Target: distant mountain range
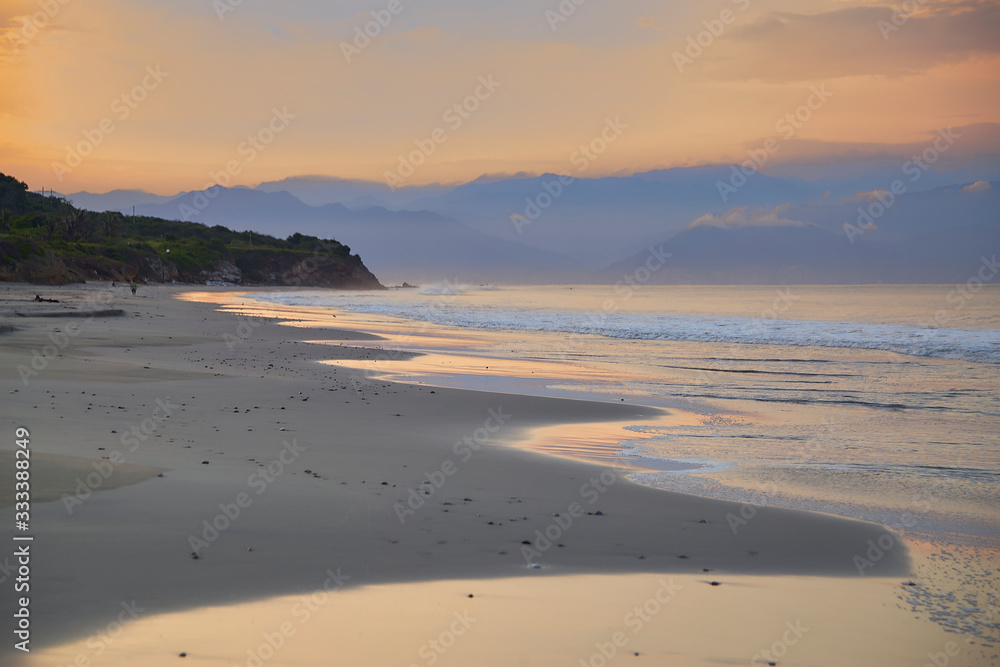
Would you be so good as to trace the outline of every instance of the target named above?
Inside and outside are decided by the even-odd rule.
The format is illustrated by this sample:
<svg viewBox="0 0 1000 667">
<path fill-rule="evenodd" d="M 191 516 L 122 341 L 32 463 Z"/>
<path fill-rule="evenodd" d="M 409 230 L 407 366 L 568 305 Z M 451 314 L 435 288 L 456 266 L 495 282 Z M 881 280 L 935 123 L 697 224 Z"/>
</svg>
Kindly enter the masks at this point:
<svg viewBox="0 0 1000 667">
<path fill-rule="evenodd" d="M 382 183 L 315 176 L 289 178 L 256 186 L 185 192 L 169 198 L 135 190 L 118 190 L 100 195 L 82 192 L 66 196 L 76 207 L 114 211 L 200 222 L 284 237 L 296 232 L 334 238 L 350 246 L 384 282 L 443 280 L 514 282 L 614 282 L 642 267 L 653 248 L 672 257 L 647 279 L 652 282 L 767 283 L 962 282 L 975 272 L 983 255 L 1000 249 L 1000 158 L 981 157 L 946 171 L 905 172 L 897 165 L 869 164 L 832 177 L 805 180 L 789 175 L 771 175 L 729 165 L 651 171 L 627 176 L 573 179 L 552 174 L 483 178 L 457 186 L 435 185 L 391 189 Z"/>
</svg>

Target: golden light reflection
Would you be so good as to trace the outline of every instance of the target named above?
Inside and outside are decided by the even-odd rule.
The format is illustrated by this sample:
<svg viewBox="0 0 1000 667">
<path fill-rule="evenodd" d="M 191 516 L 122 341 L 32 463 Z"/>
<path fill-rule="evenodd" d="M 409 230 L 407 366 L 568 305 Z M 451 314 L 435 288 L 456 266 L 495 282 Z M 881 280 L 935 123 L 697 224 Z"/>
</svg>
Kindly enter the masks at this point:
<svg viewBox="0 0 1000 667">
<path fill-rule="evenodd" d="M 80 656 L 93 659 L 94 645 L 102 646 L 101 666 L 145 666 L 294 665 L 298 667 L 341 665 L 401 665 L 476 666 L 601 664 L 602 652 L 637 665 L 667 664 L 690 665 L 746 664 L 765 651 L 782 654 L 784 664 L 921 664 L 928 652 L 938 652 L 955 637 L 936 625 L 920 622 L 897 604 L 898 581 L 875 578 L 856 579 L 656 574 L 543 576 L 380 585 L 326 592 L 319 572 L 316 591 L 229 606 L 212 607 L 139 618 L 112 637 L 101 635 L 32 653 L 27 667 L 72 663 Z"/>
</svg>

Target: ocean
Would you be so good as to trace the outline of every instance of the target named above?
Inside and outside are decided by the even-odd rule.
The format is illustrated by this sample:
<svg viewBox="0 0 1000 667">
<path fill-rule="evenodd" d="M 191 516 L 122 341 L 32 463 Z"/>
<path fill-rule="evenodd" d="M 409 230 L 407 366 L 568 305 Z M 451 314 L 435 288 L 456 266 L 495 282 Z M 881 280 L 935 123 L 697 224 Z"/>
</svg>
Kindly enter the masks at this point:
<svg viewBox="0 0 1000 667">
<path fill-rule="evenodd" d="M 916 523 L 932 535 L 944 530 L 997 547 L 1000 501 L 1000 290 L 995 286 L 825 286 L 492 286 L 445 283 L 381 292 L 304 291 L 255 294 L 256 298 L 291 305 L 332 308 L 341 327 L 351 324 L 393 337 L 392 347 L 438 355 L 495 359 L 494 372 L 469 364 L 455 370 L 410 372 L 407 379 L 450 386 L 644 404 L 684 410 L 702 417 L 696 426 L 631 425 L 637 437 L 621 441 L 616 456 L 690 464 L 634 477 L 642 483 L 700 495 L 838 513 L 908 527 Z M 529 360 L 543 365 L 545 378 L 517 377 L 516 370 L 497 377 L 503 363 Z"/>
<path fill-rule="evenodd" d="M 960 285 L 776 286 L 687 286 L 615 285 L 502 286 L 444 283 L 378 292 L 302 291 L 249 294 L 261 301 L 331 310 L 331 326 L 380 334 L 385 340 L 363 344 L 375 350 L 364 371 L 413 383 L 665 407 L 687 418 L 626 425 L 619 440 L 596 447 L 569 448 L 569 454 L 629 468 L 632 481 L 662 489 L 741 502 L 831 513 L 888 525 L 922 554 L 914 572 L 927 583 L 909 588 L 900 601 L 951 630 L 1000 642 L 1000 425 L 1000 286 L 972 282 Z M 413 361 L 399 362 L 378 353 L 391 349 L 424 353 Z"/>
</svg>

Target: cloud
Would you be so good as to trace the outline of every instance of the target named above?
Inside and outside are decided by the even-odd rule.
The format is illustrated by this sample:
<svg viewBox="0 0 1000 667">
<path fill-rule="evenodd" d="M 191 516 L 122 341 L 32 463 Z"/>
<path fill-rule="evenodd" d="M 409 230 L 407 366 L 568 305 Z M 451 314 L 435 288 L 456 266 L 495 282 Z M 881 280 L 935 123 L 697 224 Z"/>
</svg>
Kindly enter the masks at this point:
<svg viewBox="0 0 1000 667">
<path fill-rule="evenodd" d="M 986 191 L 992 189 L 992 184 L 988 181 L 979 180 L 973 183 L 962 188 L 961 192 L 975 192 Z"/>
<path fill-rule="evenodd" d="M 857 201 L 874 201 L 885 196 L 886 190 L 884 189 L 874 189 L 870 191 L 864 191 L 856 193 L 851 199 Z"/>
<path fill-rule="evenodd" d="M 918 155 L 930 145 L 938 135 L 939 129 L 927 129 L 915 140 L 896 143 L 845 141 L 831 141 L 816 139 L 793 139 L 783 143 L 778 154 L 772 157 L 761 170 L 769 173 L 773 170 L 776 175 L 797 175 L 792 171 L 782 168 L 797 165 L 831 164 L 862 161 L 885 164 L 900 164 Z M 938 169 L 957 164 L 961 164 L 974 156 L 986 154 L 1000 154 L 1000 123 L 977 123 L 968 125 L 956 125 L 952 131 L 958 139 L 954 145 L 935 165 Z M 763 140 L 747 143 L 747 148 L 757 148 Z"/>
<path fill-rule="evenodd" d="M 697 227 L 712 227 L 726 229 L 731 229 L 747 227 L 808 227 L 816 225 L 783 217 L 781 216 L 789 207 L 788 203 L 772 208 L 754 208 L 745 206 L 735 207 L 720 215 L 708 214 L 699 217 L 688 225 L 688 229 L 693 229 Z"/>
<path fill-rule="evenodd" d="M 962 62 L 979 55 L 1000 54 L 1000 5 L 995 0 L 943 2 L 924 2 L 918 11 L 900 15 L 893 8 L 884 6 L 860 6 L 812 14 L 772 12 L 753 22 L 733 27 L 720 42 L 720 48 L 704 56 L 706 75 L 719 79 L 733 80 L 754 79 L 771 82 L 812 81 L 839 77 L 872 75 L 896 77 L 920 73 L 941 65 Z"/>
<path fill-rule="evenodd" d="M 28 2 L 24 0 L 5 0 L 0 10 L 0 61 L 13 62 L 24 56 L 27 48 L 42 34 L 66 30 L 61 20 L 63 5 L 58 2 L 46 3 Z"/>
</svg>

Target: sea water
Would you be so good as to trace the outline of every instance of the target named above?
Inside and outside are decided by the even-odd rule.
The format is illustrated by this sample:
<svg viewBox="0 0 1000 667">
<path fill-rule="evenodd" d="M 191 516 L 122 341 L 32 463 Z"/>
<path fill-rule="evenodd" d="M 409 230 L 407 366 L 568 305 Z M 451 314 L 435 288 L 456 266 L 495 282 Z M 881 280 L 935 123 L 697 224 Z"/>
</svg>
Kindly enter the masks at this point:
<svg viewBox="0 0 1000 667">
<path fill-rule="evenodd" d="M 549 377 L 529 389 L 538 393 L 678 407 L 705 416 L 697 427 L 631 426 L 638 438 L 621 442 L 621 455 L 707 462 L 723 475 L 648 474 L 636 478 L 646 484 L 718 497 L 836 512 L 884 522 L 944 522 L 950 529 L 996 541 L 1000 498 L 1000 290 L 995 286 L 754 286 L 475 286 L 444 283 L 421 288 L 380 292 L 307 291 L 260 294 L 256 297 L 289 305 L 320 306 L 370 316 L 374 328 L 380 320 L 411 321 L 414 335 L 406 348 L 428 352 L 431 331 L 477 332 L 476 344 L 463 346 L 461 354 L 555 362 L 589 368 L 588 379 Z"/>
<path fill-rule="evenodd" d="M 447 283 L 381 292 L 303 291 L 255 294 L 258 299 L 290 305 L 328 308 L 340 317 L 335 323 L 376 333 L 393 332 L 394 345 L 405 350 L 480 359 L 456 372 L 414 373 L 403 378 L 450 386 L 661 406 L 696 415 L 683 426 L 634 423 L 608 455 L 649 471 L 631 474 L 632 480 L 658 488 L 747 503 L 820 511 L 882 523 L 904 534 L 910 543 L 930 545 L 937 572 L 955 571 L 954 582 L 912 588 L 903 600 L 949 628 L 989 642 L 1000 641 L 999 573 L 995 568 L 1000 532 L 1000 286 L 972 282 L 958 285 L 797 286 L 657 286 L 621 283 L 615 286 L 490 286 Z M 540 363 L 540 377 L 502 377 L 496 370 L 504 360 Z"/>
</svg>

